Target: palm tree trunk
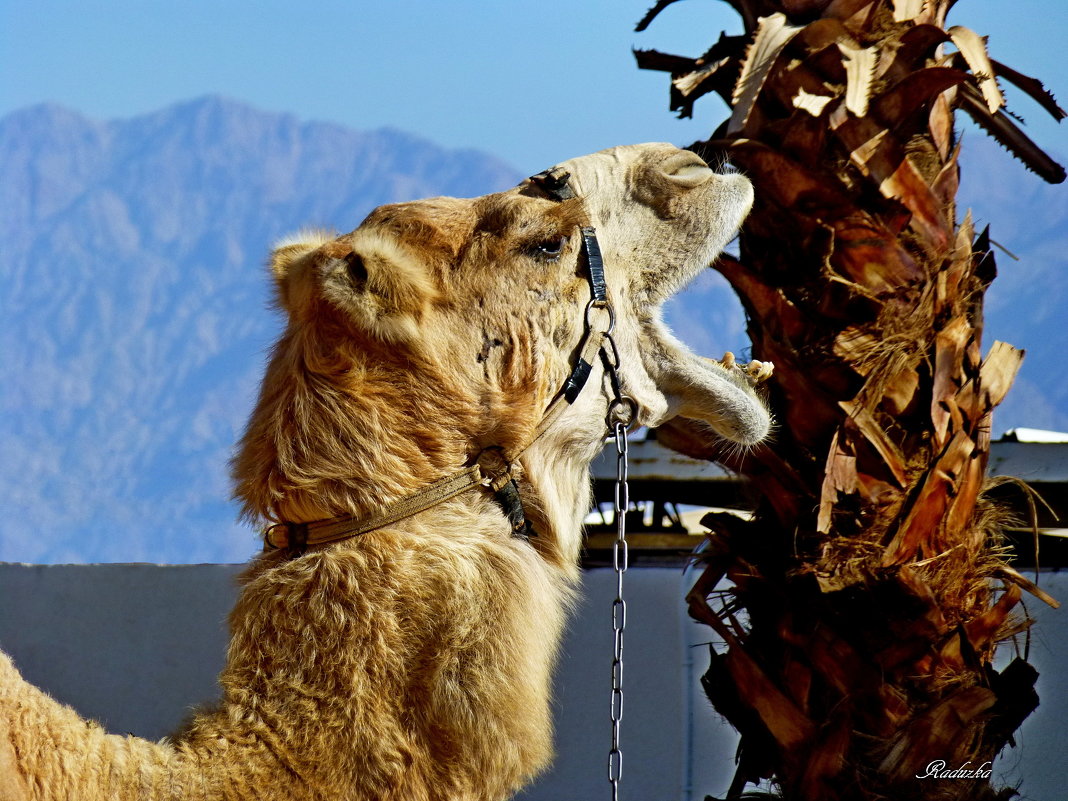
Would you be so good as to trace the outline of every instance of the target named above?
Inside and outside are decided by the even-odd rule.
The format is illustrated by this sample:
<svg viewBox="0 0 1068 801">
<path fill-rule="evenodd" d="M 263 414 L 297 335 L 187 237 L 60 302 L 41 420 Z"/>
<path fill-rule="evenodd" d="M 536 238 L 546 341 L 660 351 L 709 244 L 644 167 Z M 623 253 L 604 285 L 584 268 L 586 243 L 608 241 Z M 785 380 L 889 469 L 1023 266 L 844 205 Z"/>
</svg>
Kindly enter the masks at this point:
<svg viewBox="0 0 1068 801">
<path fill-rule="evenodd" d="M 959 147 L 953 128 L 955 109 L 963 109 L 1044 179 L 1061 182 L 1066 174 L 1006 117 L 995 74 L 1018 85 L 1058 118 L 1065 116 L 1038 82 L 989 60 L 983 40 L 965 28 L 945 26 L 950 0 L 728 0 L 745 20 L 746 35 L 722 38 L 698 60 L 639 50 L 638 66 L 672 72 L 672 107 L 687 116 L 698 97 L 715 90 L 733 107 L 731 117 L 697 150 L 709 158 L 722 151 L 753 180 L 758 201 L 743 230 L 739 258 L 724 258 L 718 266 L 744 302 L 755 358 L 776 363 L 769 399 L 779 424 L 773 443 L 742 456 L 721 453 L 703 432 L 678 419 L 660 430 L 659 440 L 689 454 L 728 461 L 747 476 L 760 500 L 754 520 L 710 514 L 705 571 L 688 597 L 692 616 L 712 627 L 723 640 L 702 683 L 714 706 L 742 733 L 738 771 L 728 797 L 737 799 L 747 783 L 770 777 L 788 799 L 980 799 L 1008 797 L 992 789 L 986 769 L 1036 703 L 1034 669 L 1019 659 L 999 673 L 991 666 L 996 645 L 1029 624 L 1012 615 L 1024 589 L 1056 603 L 1010 566 L 1000 541 L 1007 514 L 984 495 L 992 412 L 1011 386 L 1023 353 L 1000 341 L 982 352 L 982 296 L 996 273 L 988 236 L 955 212 Z M 976 776 L 939 777 L 942 770 L 981 769 Z M 671 0 L 661 0 L 638 27 L 643 29 Z"/>
</svg>

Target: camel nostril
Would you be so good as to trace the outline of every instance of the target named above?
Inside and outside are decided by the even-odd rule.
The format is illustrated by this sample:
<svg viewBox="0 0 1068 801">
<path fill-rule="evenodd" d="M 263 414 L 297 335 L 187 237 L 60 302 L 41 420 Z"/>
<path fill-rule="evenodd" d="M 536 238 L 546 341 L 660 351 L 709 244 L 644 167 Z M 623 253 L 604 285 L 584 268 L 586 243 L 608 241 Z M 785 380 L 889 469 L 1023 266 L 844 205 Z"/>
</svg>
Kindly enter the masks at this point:
<svg viewBox="0 0 1068 801">
<path fill-rule="evenodd" d="M 709 181 L 716 173 L 699 157 L 692 152 L 682 151 L 668 158 L 660 167 L 661 171 L 669 180 L 686 188 L 695 188 Z"/>
</svg>

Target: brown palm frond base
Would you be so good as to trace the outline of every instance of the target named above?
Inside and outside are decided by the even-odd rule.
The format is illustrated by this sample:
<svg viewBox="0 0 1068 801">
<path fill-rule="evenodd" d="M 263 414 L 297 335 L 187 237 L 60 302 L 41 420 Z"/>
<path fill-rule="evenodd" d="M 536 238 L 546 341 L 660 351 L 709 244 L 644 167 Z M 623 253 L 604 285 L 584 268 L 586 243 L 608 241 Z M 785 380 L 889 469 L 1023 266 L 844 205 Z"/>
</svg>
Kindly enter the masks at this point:
<svg viewBox="0 0 1068 801">
<path fill-rule="evenodd" d="M 762 499 L 753 522 L 712 514 L 704 574 L 688 597 L 692 616 L 714 628 L 723 641 L 702 683 L 714 705 L 742 734 L 737 777 L 728 797 L 738 799 L 748 783 L 770 778 L 787 799 L 994 799 L 1014 792 L 993 790 L 987 778 L 921 778 L 937 760 L 949 770 L 991 762 L 1037 703 L 1034 669 L 1018 659 L 999 673 L 991 666 L 996 645 L 1029 626 L 1014 614 L 1023 591 L 1042 593 L 1008 564 L 1001 537 L 1006 513 L 983 493 L 991 436 L 991 412 L 1009 390 L 1024 353 L 1000 342 L 982 352 L 982 296 L 996 273 L 989 237 L 955 215 L 959 148 L 953 129 L 955 108 L 968 112 L 1041 177 L 1058 182 L 1065 174 L 1006 117 L 996 76 L 1016 83 L 1056 117 L 1065 115 L 1039 83 L 990 60 L 979 36 L 944 22 L 950 1 L 732 0 L 746 22 L 746 36 L 723 37 L 698 60 L 640 51 L 639 65 L 672 72 L 672 106 L 686 114 L 700 95 L 716 90 L 732 105 L 732 117 L 695 149 L 709 159 L 728 158 L 753 180 L 758 201 L 742 233 L 739 259 L 724 258 L 718 266 L 739 294 L 748 315 L 754 357 L 776 364 L 769 398 L 779 426 L 775 442 L 733 460 Z M 678 419 L 659 431 L 660 442 L 689 454 L 723 460 L 703 432 Z"/>
</svg>

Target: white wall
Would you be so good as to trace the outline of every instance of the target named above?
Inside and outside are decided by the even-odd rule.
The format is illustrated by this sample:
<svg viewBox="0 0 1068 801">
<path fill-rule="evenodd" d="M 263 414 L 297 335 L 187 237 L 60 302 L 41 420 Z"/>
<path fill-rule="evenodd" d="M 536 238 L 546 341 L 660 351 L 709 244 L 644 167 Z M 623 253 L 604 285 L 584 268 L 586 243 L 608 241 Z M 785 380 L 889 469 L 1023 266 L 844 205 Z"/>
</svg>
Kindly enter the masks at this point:
<svg viewBox="0 0 1068 801">
<path fill-rule="evenodd" d="M 195 704 L 212 700 L 218 692 L 214 679 L 222 664 L 226 643 L 225 617 L 234 599 L 239 565 L 154 566 L 150 565 L 35 566 L 0 563 L 0 643 L 29 679 L 112 731 L 159 739 L 173 729 Z M 689 621 L 681 603 L 688 580 L 675 568 L 640 568 L 627 572 L 628 620 L 626 647 L 623 798 L 647 801 L 686 801 L 725 794 L 732 775 L 735 738 L 705 702 L 696 680 L 706 666 L 710 630 Z M 610 797 L 607 781 L 608 715 L 611 644 L 610 603 L 615 591 L 611 570 L 587 571 L 584 599 L 566 641 L 557 682 L 557 759 L 553 770 L 520 797 L 525 801 L 567 801 Z M 1064 720 L 1068 720 L 1068 627 L 1065 618 L 1036 601 L 1028 605 L 1041 622 L 1032 641 L 1031 661 L 1041 673 L 1038 688 L 1042 703 L 1017 737 L 1020 747 L 1002 757 L 1003 782 L 1021 783 L 1023 799 L 1058 801 L 1065 797 L 1061 768 L 1068 744 Z M 1068 602 L 1068 573 L 1043 575 L 1043 588 Z"/>
</svg>

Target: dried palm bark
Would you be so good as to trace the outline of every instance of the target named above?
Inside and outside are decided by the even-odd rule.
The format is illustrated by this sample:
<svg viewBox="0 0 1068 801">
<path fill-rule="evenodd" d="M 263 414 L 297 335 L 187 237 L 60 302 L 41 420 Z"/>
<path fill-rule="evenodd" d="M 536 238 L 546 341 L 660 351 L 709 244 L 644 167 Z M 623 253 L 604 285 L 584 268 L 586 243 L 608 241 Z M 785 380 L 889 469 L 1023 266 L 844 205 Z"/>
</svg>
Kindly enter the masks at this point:
<svg viewBox="0 0 1068 801">
<path fill-rule="evenodd" d="M 779 424 L 774 444 L 742 456 L 720 453 L 704 432 L 677 420 L 660 430 L 660 440 L 691 455 L 726 460 L 748 476 L 761 501 L 753 521 L 711 514 L 704 572 L 688 598 L 692 615 L 714 628 L 726 646 L 716 651 L 703 684 L 713 704 L 742 733 L 737 775 L 727 797 L 738 798 L 747 783 L 770 777 L 789 800 L 1007 798 L 985 779 L 920 779 L 932 762 L 977 768 L 995 757 L 1036 704 L 1034 669 L 1019 659 L 998 674 L 991 665 L 996 645 L 1027 626 L 1015 613 L 1023 589 L 1056 603 L 1008 565 L 999 537 L 1005 514 L 983 496 L 992 411 L 1011 386 L 1023 353 L 998 341 L 982 355 L 982 301 L 996 270 L 987 232 L 976 234 L 969 216 L 957 221 L 958 144 L 952 127 L 956 108 L 966 113 L 1047 182 L 1062 182 L 1066 172 L 1027 138 L 1006 112 L 997 79 L 1013 82 L 1059 120 L 1065 114 L 1039 83 L 990 59 L 983 40 L 965 27 L 946 27 L 947 0 L 727 0 L 744 18 L 746 34 L 722 37 L 699 59 L 638 50 L 638 66 L 672 73 L 671 107 L 688 116 L 696 98 L 717 91 L 732 107 L 731 117 L 697 150 L 711 157 L 722 150 L 756 185 L 757 204 L 743 231 L 739 257 L 718 264 L 746 306 L 754 357 L 776 363 L 769 397 Z M 661 0 L 638 26 L 640 30 L 673 0 Z M 715 589 L 725 576 L 732 588 Z"/>
</svg>

